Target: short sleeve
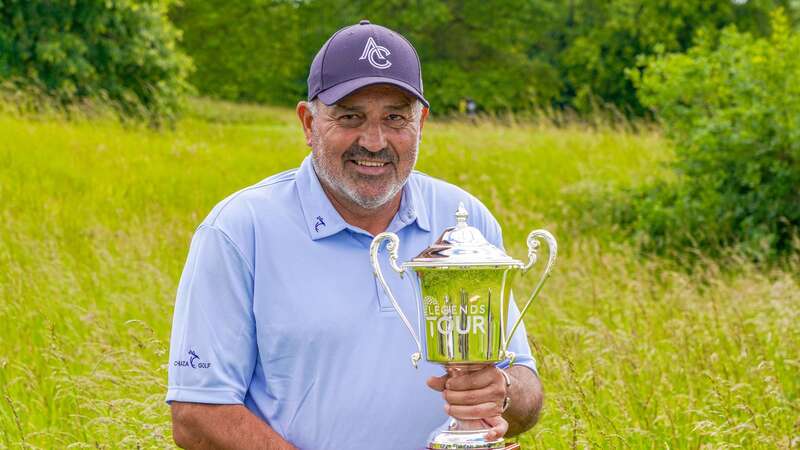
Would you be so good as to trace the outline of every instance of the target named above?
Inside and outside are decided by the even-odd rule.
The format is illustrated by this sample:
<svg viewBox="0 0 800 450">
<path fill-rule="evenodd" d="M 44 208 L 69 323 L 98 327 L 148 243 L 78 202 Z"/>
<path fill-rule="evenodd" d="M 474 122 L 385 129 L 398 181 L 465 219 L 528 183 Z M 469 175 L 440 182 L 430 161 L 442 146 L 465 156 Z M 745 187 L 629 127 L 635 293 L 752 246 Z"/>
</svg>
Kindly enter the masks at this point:
<svg viewBox="0 0 800 450">
<path fill-rule="evenodd" d="M 202 224 L 193 237 L 187 261 L 182 274 L 177 293 L 170 344 L 167 402 L 176 401 L 216 404 L 242 404 L 251 380 L 256 361 L 257 349 L 252 303 L 253 293 L 253 278 L 252 271 L 236 246 L 221 229 Z"/>
</svg>

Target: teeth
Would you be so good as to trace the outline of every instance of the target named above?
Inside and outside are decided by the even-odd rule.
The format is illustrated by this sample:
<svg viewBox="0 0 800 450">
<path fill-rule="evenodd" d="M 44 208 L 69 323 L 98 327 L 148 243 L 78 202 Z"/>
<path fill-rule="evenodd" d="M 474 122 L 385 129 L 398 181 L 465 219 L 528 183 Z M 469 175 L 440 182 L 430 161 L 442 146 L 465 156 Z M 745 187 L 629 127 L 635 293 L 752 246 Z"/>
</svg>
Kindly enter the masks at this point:
<svg viewBox="0 0 800 450">
<path fill-rule="evenodd" d="M 359 165 L 371 167 L 381 167 L 385 165 L 387 163 L 382 162 L 368 161 L 354 161 Z"/>
</svg>

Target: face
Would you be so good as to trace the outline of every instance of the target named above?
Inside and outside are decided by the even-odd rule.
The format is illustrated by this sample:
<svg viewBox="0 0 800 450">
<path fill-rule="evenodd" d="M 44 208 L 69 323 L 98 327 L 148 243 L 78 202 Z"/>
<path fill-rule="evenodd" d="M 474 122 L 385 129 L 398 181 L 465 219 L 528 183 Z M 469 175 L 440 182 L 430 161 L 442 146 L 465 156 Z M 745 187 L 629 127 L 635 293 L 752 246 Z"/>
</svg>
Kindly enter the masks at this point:
<svg viewBox="0 0 800 450">
<path fill-rule="evenodd" d="M 312 159 L 316 173 L 326 190 L 339 201 L 367 209 L 375 209 L 387 204 L 398 195 L 415 164 L 422 128 L 428 110 L 414 112 L 414 98 L 397 88 L 387 85 L 373 85 L 360 89 L 332 106 L 327 106 L 318 101 L 318 110 L 312 118 L 309 111 L 303 111 L 303 101 L 298 107 L 298 113 L 303 121 L 307 140 L 312 149 Z"/>
</svg>

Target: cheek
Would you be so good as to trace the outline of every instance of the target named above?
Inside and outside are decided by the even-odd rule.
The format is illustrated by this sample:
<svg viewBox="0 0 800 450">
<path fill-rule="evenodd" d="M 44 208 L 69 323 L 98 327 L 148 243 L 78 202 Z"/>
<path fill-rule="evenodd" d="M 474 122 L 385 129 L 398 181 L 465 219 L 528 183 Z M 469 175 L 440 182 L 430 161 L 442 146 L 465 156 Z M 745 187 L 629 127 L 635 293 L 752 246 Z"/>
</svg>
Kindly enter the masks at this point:
<svg viewBox="0 0 800 450">
<path fill-rule="evenodd" d="M 394 141 L 396 150 L 401 161 L 407 163 L 413 163 L 417 149 L 418 138 L 418 134 L 405 134 L 399 137 Z"/>
<path fill-rule="evenodd" d="M 343 128 L 335 128 L 337 129 L 332 129 L 322 135 L 322 137 L 325 147 L 333 150 L 338 153 L 342 153 L 348 149 L 358 138 L 358 133 L 356 130 Z"/>
</svg>

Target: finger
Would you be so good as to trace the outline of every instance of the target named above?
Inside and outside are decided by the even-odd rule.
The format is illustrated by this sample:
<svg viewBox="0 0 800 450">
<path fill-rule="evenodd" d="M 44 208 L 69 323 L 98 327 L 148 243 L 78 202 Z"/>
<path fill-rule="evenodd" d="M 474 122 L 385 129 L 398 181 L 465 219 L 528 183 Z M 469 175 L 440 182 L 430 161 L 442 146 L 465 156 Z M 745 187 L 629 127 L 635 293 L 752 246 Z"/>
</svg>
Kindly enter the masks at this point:
<svg viewBox="0 0 800 450">
<path fill-rule="evenodd" d="M 493 383 L 502 381 L 505 384 L 505 379 L 495 366 L 490 365 L 479 370 L 471 372 L 465 372 L 458 376 L 450 378 L 447 382 L 446 389 L 460 391 L 481 389 Z"/>
<path fill-rule="evenodd" d="M 476 405 L 481 403 L 494 402 L 502 405 L 507 394 L 506 390 L 506 386 L 504 382 L 500 383 L 495 382 L 483 388 L 475 390 L 459 391 L 448 389 L 444 390 L 444 398 L 450 405 Z"/>
<path fill-rule="evenodd" d="M 430 377 L 425 383 L 432 389 L 441 392 L 445 389 L 445 386 L 448 376 L 444 375 L 440 377 Z"/>
<path fill-rule="evenodd" d="M 486 402 L 475 405 L 452 405 L 448 403 L 445 404 L 445 409 L 448 415 L 454 418 L 465 420 L 482 419 L 498 416 L 502 414 L 502 407 L 495 402 Z"/>
<path fill-rule="evenodd" d="M 508 430 L 508 423 L 505 419 L 500 416 L 485 418 L 484 422 L 488 424 L 491 428 L 486 436 L 486 440 L 491 441 L 501 438 L 505 435 Z"/>
</svg>

